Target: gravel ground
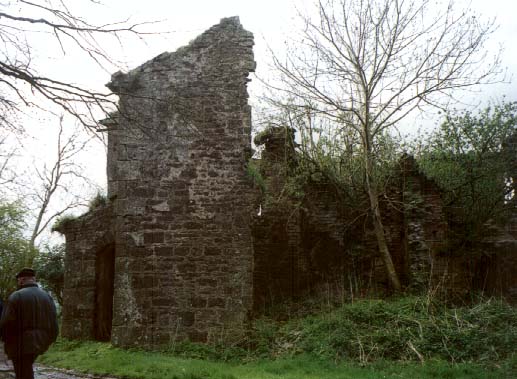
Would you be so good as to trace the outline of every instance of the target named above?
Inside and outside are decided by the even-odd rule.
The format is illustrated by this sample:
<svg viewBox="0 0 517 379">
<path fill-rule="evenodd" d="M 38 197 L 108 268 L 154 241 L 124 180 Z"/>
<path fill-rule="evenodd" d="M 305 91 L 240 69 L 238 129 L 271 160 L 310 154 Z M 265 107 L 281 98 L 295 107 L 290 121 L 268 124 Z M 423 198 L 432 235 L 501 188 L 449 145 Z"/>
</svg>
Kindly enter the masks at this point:
<svg viewBox="0 0 517 379">
<path fill-rule="evenodd" d="M 44 366 L 39 365 L 35 365 L 35 379 L 106 379 L 117 379 L 113 377 L 74 373 L 73 371 L 67 370 L 56 369 Z M 12 367 L 12 363 L 6 359 L 6 357 L 3 351 L 3 346 L 0 346 L 0 379 L 11 379 L 15 378 L 14 372 Z"/>
</svg>

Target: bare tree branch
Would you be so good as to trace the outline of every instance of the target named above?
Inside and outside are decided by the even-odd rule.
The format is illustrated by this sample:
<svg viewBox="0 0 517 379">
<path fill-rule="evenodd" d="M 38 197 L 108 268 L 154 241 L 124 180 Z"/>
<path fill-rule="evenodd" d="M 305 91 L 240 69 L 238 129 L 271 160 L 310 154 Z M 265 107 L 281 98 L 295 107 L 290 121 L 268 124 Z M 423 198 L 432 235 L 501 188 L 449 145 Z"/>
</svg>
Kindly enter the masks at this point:
<svg viewBox="0 0 517 379">
<path fill-rule="evenodd" d="M 67 48 L 74 46 L 84 52 L 88 58 L 104 70 L 120 68 L 121 64 L 112 58 L 99 42 L 101 36 L 113 37 L 122 46 L 122 36 L 129 35 L 141 39 L 146 35 L 157 33 L 143 31 L 142 27 L 155 22 L 130 23 L 129 19 L 108 24 L 95 25 L 71 13 L 64 1 L 20 0 L 13 3 L 0 4 L 0 43 L 4 45 L 0 55 L 0 109 L 10 110 L 14 114 L 21 112 L 27 107 L 47 108 L 45 101 L 55 105 L 60 109 L 76 118 L 83 126 L 96 130 L 99 126 L 96 120 L 117 109 L 116 98 L 109 92 L 103 93 L 50 76 L 36 72 L 32 57 L 35 47 L 30 38 L 32 35 L 47 34 L 55 39 L 58 45 L 56 53 L 65 55 Z M 9 112 L 3 112 L 0 122 L 0 127 L 21 129 L 23 127 L 7 116 Z"/>
<path fill-rule="evenodd" d="M 71 134 L 65 138 L 64 134 L 63 115 L 59 121 L 59 126 L 56 144 L 56 156 L 52 166 L 49 169 L 45 164 L 41 169 L 36 168 L 36 175 L 38 176 L 41 189 L 33 192 L 32 195 L 36 201 L 35 205 L 37 210 L 34 224 L 32 230 L 30 242 L 33 247 L 36 240 L 52 221 L 67 211 L 85 205 L 86 201 L 79 196 L 75 195 L 57 210 L 49 214 L 50 206 L 58 191 L 62 190 L 68 193 L 68 190 L 64 181 L 70 177 L 79 178 L 88 185 L 91 185 L 91 181 L 81 174 L 82 168 L 75 162 L 75 158 L 86 146 L 95 137 L 91 137 L 82 140 L 78 130 Z"/>
<path fill-rule="evenodd" d="M 314 114 L 325 115 L 335 126 L 336 130 L 349 129 L 359 133 L 366 189 L 368 194 L 377 242 L 393 287 L 396 291 L 401 288 L 387 245 L 378 201 L 380 188 L 374 173 L 377 162 L 376 149 L 377 141 L 385 131 L 395 127 L 412 112 L 425 106 L 445 108 L 450 104 L 458 90 L 474 88 L 479 85 L 501 81 L 499 51 L 490 61 L 485 44 L 496 28 L 493 20 L 483 21 L 473 11 L 456 9 L 453 1 L 435 4 L 429 0 L 414 1 L 406 0 L 317 0 L 317 17 L 300 15 L 303 23 L 300 40 L 287 53 L 285 60 L 273 55 L 273 62 L 281 77 L 273 87 L 281 91 L 290 100 L 283 104 L 292 110 L 309 106 Z M 281 105 L 282 100 L 276 100 L 276 105 Z M 307 133 L 314 133 L 311 126 Z"/>
</svg>

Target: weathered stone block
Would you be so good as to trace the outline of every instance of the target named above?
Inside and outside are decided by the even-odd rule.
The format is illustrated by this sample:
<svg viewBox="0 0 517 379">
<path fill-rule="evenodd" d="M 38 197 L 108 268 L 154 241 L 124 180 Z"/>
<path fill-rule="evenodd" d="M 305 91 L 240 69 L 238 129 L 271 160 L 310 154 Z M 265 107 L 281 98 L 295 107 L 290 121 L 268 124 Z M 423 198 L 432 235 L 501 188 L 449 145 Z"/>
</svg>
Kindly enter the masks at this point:
<svg viewBox="0 0 517 379">
<path fill-rule="evenodd" d="M 144 244 L 164 243 L 164 232 L 156 232 L 152 231 L 154 232 L 148 232 L 144 233 L 143 238 L 144 236 Z"/>
</svg>

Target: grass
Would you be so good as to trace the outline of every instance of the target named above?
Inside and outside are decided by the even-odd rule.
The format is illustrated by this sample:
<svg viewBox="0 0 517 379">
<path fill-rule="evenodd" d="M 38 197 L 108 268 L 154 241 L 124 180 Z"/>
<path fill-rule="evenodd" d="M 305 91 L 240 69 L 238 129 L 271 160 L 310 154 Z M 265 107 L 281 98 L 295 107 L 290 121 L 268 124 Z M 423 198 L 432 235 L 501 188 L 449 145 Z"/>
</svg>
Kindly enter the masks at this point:
<svg viewBox="0 0 517 379">
<path fill-rule="evenodd" d="M 336 363 L 310 355 L 301 355 L 273 360 L 260 360 L 244 363 L 215 362 L 206 360 L 182 358 L 163 353 L 118 349 L 106 343 L 88 342 L 76 343 L 62 340 L 57 343 L 44 355 L 39 358 L 39 362 L 52 366 L 76 370 L 80 372 L 105 375 L 109 374 L 125 378 L 152 379 L 316 379 L 428 379 L 434 378 L 439 379 L 453 378 L 458 379 L 511 379 L 508 368 L 488 368 L 475 364 L 452 364 L 442 361 L 431 361 L 422 365 L 414 362 L 398 362 L 380 361 L 364 366 L 349 362 Z"/>
<path fill-rule="evenodd" d="M 294 318 L 286 322 L 276 322 L 268 319 L 256 320 L 245 339 L 237 345 L 222 341 L 210 345 L 197 344 L 186 341 L 163 347 L 161 352 L 119 349 L 104 343 L 59 340 L 40 360 L 47 365 L 78 370 L 90 373 L 114 375 L 127 378 L 150 379 L 210 379 L 269 379 L 282 378 L 305 379 L 320 378 L 337 379 L 426 378 L 517 379 L 517 313 L 514 307 L 494 299 L 482 300 L 471 306 L 454 307 L 420 297 L 406 297 L 394 300 L 362 300 L 333 309 L 320 310 L 309 316 Z"/>
<path fill-rule="evenodd" d="M 515 308 L 499 300 L 490 299 L 479 302 L 473 306 L 451 307 L 442 303 L 429 303 L 418 297 L 405 297 L 395 301 L 375 300 L 366 300 L 348 304 L 333 311 L 290 321 L 276 330 L 274 338 L 277 352 L 282 348 L 291 353 L 300 352 L 314 354 L 321 357 L 347 359 L 362 363 L 379 360 L 423 360 L 438 359 L 452 362 L 497 362 L 507 359 L 515 353 L 517 344 L 517 312 Z"/>
</svg>

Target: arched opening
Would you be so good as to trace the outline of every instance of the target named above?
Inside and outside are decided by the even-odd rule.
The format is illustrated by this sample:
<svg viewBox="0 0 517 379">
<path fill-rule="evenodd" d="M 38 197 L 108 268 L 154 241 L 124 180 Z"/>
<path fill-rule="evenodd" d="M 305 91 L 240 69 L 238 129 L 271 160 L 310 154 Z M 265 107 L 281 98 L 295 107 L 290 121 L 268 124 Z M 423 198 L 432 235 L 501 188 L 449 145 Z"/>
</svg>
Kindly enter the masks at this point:
<svg viewBox="0 0 517 379">
<path fill-rule="evenodd" d="M 111 337 L 113 310 L 114 278 L 115 244 L 110 244 L 96 252 L 95 279 L 95 300 L 94 323 L 94 339 L 100 341 L 109 341 Z"/>
</svg>

